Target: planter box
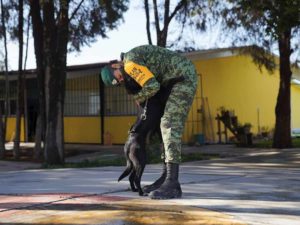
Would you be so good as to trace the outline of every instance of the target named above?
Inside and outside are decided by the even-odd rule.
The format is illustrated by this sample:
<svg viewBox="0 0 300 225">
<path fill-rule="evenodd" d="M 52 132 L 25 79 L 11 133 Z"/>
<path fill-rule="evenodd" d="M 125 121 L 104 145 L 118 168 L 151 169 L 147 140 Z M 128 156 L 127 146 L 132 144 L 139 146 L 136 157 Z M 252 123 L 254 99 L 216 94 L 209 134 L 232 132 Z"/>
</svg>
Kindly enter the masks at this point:
<svg viewBox="0 0 300 225">
<path fill-rule="evenodd" d="M 201 145 L 204 145 L 205 143 L 205 138 L 204 134 L 196 134 L 195 136 L 194 134 L 195 142 Z"/>
</svg>

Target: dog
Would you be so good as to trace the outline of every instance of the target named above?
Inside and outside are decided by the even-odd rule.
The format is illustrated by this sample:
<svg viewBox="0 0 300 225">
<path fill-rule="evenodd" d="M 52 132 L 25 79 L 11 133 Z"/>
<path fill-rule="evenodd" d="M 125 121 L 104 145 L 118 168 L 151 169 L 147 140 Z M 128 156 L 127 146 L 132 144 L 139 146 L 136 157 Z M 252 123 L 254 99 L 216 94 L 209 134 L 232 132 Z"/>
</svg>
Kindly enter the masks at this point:
<svg viewBox="0 0 300 225">
<path fill-rule="evenodd" d="M 136 121 L 129 131 L 129 135 L 124 147 L 124 151 L 126 160 L 126 167 L 125 171 L 121 174 L 118 180 L 119 181 L 129 175 L 130 188 L 134 192 L 138 192 L 140 196 L 143 196 L 143 191 L 141 187 L 141 179 L 144 169 L 146 165 L 146 141 L 148 136 L 157 132 L 160 137 L 160 141 L 162 142 L 161 132 L 160 127 L 160 120 L 163 115 L 166 103 L 169 96 L 175 83 L 182 81 L 182 76 L 169 82 L 167 86 L 161 88 L 154 96 L 150 98 L 146 101 L 140 104 L 142 111 L 139 113 Z"/>
<path fill-rule="evenodd" d="M 126 160 L 126 168 L 119 178 L 118 181 L 129 175 L 130 188 L 134 192 L 138 192 L 141 197 L 143 193 L 141 186 L 141 179 L 146 163 L 146 143 L 147 137 L 153 133 L 159 132 L 160 137 L 160 119 L 162 116 L 164 108 L 161 102 L 161 96 L 162 92 L 160 90 L 156 95 L 149 99 L 148 101 L 141 104 L 142 112 L 140 112 L 138 116 L 136 121 L 129 131 L 129 135 L 124 147 L 124 151 Z M 144 110 L 146 106 L 146 112 Z"/>
</svg>

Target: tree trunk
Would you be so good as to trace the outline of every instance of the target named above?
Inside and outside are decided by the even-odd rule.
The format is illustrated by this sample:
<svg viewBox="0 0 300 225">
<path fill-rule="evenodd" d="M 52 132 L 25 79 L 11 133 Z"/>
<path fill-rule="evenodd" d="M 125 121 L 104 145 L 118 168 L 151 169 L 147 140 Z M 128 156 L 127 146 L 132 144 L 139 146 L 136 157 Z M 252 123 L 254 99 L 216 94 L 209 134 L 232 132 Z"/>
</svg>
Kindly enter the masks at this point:
<svg viewBox="0 0 300 225">
<path fill-rule="evenodd" d="M 27 101 L 27 97 L 26 78 L 26 73 L 24 73 L 23 78 L 23 96 L 23 104 L 24 125 L 25 141 L 28 141 L 28 122 L 27 117 L 28 119 Z M 30 29 L 31 25 L 30 20 L 31 14 L 30 9 L 27 16 L 27 18 L 26 35 L 25 53 L 24 60 L 23 71 L 26 71 L 27 60 L 28 56 L 28 49 L 29 43 Z"/>
<path fill-rule="evenodd" d="M 66 71 L 67 44 L 68 42 L 68 2 L 63 0 L 59 2 L 60 6 L 60 10 L 57 22 L 54 18 L 54 7 L 53 3 L 44 3 L 43 11 L 45 18 L 45 36 L 47 39 L 45 42 L 46 76 L 46 90 L 45 94 L 46 100 L 46 121 L 47 123 L 45 145 L 45 155 L 46 163 L 51 164 L 60 164 L 64 163 L 64 134 L 63 113 Z"/>
<path fill-rule="evenodd" d="M 19 19 L 18 30 L 19 50 L 19 58 L 18 79 L 17 98 L 16 119 L 16 127 L 13 152 L 14 153 L 14 157 L 15 159 L 19 159 L 20 155 L 20 147 L 21 121 L 21 117 L 23 114 L 23 109 L 24 103 L 23 105 L 24 95 L 24 86 L 23 71 L 22 67 L 23 63 L 23 20 L 24 22 L 23 15 L 23 0 L 19 0 Z"/>
<path fill-rule="evenodd" d="M 3 131 L 4 133 L 3 121 L 3 117 L 2 108 L 0 104 L 0 159 L 4 159 L 5 155 L 5 141 Z"/>
<path fill-rule="evenodd" d="M 40 112 L 42 111 L 39 111 L 39 113 L 37 117 L 35 132 L 35 141 L 34 154 L 34 158 L 35 160 L 39 160 L 43 158 L 43 148 L 42 143 L 43 139 L 43 133 L 45 133 L 43 129 L 42 121 L 41 116 L 42 116 Z"/>
<path fill-rule="evenodd" d="M 1 112 L 0 119 L 1 119 L 0 126 L 0 148 L 2 153 L 0 153 L 4 158 L 5 154 L 5 142 L 7 126 L 8 111 L 9 95 L 9 88 L 8 69 L 8 56 L 7 43 L 6 26 L 6 22 L 4 16 L 4 7 L 3 0 L 0 0 L 1 8 L 1 21 L 3 32 L 4 48 L 4 52 L 5 76 L 5 95 L 3 107 L 4 107 Z"/>
<path fill-rule="evenodd" d="M 162 47 L 166 47 L 167 43 L 168 27 L 169 26 L 165 26 L 163 30 L 159 33 L 158 41 L 157 45 Z"/>
<path fill-rule="evenodd" d="M 167 43 L 168 30 L 170 19 L 169 15 L 170 11 L 170 0 L 165 0 L 164 9 L 164 18 L 163 22 L 164 24 L 163 28 L 159 33 L 158 42 L 158 46 L 165 47 L 166 47 Z"/>
<path fill-rule="evenodd" d="M 144 0 L 144 6 L 146 18 L 146 27 L 148 42 L 151 46 L 152 44 L 151 31 L 150 27 L 150 23 L 149 8 L 149 4 L 148 0 Z"/>
<path fill-rule="evenodd" d="M 170 0 L 165 0 L 164 5 L 164 10 L 163 23 L 163 27 L 164 28 L 160 29 L 160 19 L 159 15 L 158 10 L 157 0 L 153 0 L 153 4 L 154 16 L 156 32 L 157 40 L 157 46 L 163 47 L 167 47 L 167 43 L 168 29 L 171 21 L 174 17 L 179 11 L 181 9 L 185 6 L 187 5 L 187 1 L 183 0 L 179 1 L 173 11 L 174 12 L 170 12 Z M 148 4 L 148 0 L 144 1 L 145 6 L 145 10 L 147 22 L 147 27 L 148 41 L 149 39 L 149 35 L 150 31 L 148 31 L 149 27 L 148 23 L 149 17 L 150 16 L 146 14 L 149 13 Z"/>
<path fill-rule="evenodd" d="M 54 3 L 49 1 L 43 3 L 44 29 L 44 49 L 45 71 L 45 95 L 46 117 L 46 121 L 45 148 L 44 154 L 45 160 L 47 164 L 63 164 L 63 159 L 60 154 L 60 143 L 57 137 L 58 133 L 56 132 L 59 126 L 58 124 L 59 122 L 57 115 L 58 111 L 58 96 L 60 91 L 58 87 L 59 79 L 55 73 L 56 71 L 55 59 L 56 47 L 56 35 L 57 30 L 55 26 L 54 9 Z"/>
<path fill-rule="evenodd" d="M 275 130 L 274 134 L 273 145 L 274 148 L 288 148 L 292 147 L 291 136 L 291 93 L 290 86 L 292 71 L 291 73 L 290 62 L 291 46 L 290 48 L 291 31 L 289 30 L 281 35 L 279 38 L 280 65 L 280 82 L 279 91 L 277 99 L 277 102 L 275 110 L 276 118 Z"/>
<path fill-rule="evenodd" d="M 41 14 L 41 10 L 40 3 L 33 0 L 30 1 L 30 6 L 32 21 L 32 26 L 34 41 L 34 46 L 36 59 L 37 71 L 38 94 L 39 104 L 39 108 L 38 117 L 36 125 L 35 141 L 34 158 L 37 159 L 41 159 L 43 150 L 42 141 L 45 140 L 45 132 L 46 128 L 45 119 L 45 78 L 44 59 L 44 55 L 43 51 L 44 47 L 43 28 L 43 24 Z"/>
<path fill-rule="evenodd" d="M 4 111 L 1 104 L 0 105 L 0 159 L 4 159 L 5 155 L 5 133 L 4 128 L 3 113 Z M 3 15 L 3 4 L 2 0 L 1 1 L 1 15 L 2 15 Z M 1 24 L 3 24 L 4 17 L 2 16 L 1 16 L 1 20 Z M 4 106 L 5 102 L 3 105 Z"/>
<path fill-rule="evenodd" d="M 53 65 L 52 67 L 46 67 L 46 89 L 47 87 L 46 96 L 46 122 L 47 124 L 45 142 L 45 159 L 47 164 L 64 164 L 64 151 L 63 128 L 63 112 L 61 94 L 61 81 L 59 75 L 62 73 L 56 69 L 57 65 Z"/>
</svg>

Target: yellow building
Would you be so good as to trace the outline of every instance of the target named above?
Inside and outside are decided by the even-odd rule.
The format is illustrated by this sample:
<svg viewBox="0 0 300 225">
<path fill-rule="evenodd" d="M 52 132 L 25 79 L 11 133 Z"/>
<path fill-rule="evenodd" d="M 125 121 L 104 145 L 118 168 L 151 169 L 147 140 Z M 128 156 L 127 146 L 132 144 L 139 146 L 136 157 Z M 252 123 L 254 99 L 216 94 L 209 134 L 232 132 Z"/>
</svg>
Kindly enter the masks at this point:
<svg viewBox="0 0 300 225">
<path fill-rule="evenodd" d="M 251 123 L 254 135 L 265 129 L 273 130 L 275 123 L 275 107 L 279 85 L 279 73 L 278 68 L 274 74 L 269 74 L 265 69 L 260 70 L 252 61 L 251 57 L 239 54 L 238 49 L 216 49 L 192 52 L 184 54 L 192 60 L 197 69 L 199 82 L 197 92 L 187 120 L 183 139 L 184 143 L 194 143 L 196 135 L 205 137 L 206 142 L 218 142 L 218 128 L 216 118 L 218 111 L 221 107 L 234 111 L 240 123 Z M 127 95 L 123 87 L 103 87 L 99 77 L 99 72 L 104 63 L 73 66 L 68 67 L 65 106 L 65 143 L 121 144 L 125 142 L 129 128 L 135 120 L 138 109 L 131 97 Z M 37 102 L 36 83 L 34 71 L 26 71 L 27 85 L 26 118 L 23 122 L 22 140 L 32 141 L 34 136 L 34 130 L 37 113 Z M 292 123 L 292 129 L 300 129 L 300 71 L 294 71 L 291 87 Z M 14 132 L 14 122 L 13 109 L 10 113 L 6 140 L 12 140 Z M 11 89 L 15 90 L 16 73 L 12 72 L 10 76 L 11 82 Z M 10 99 L 10 108 L 14 109 L 16 95 L 11 92 Z M 0 103 L 3 98 L 3 90 L 0 94 Z"/>
<path fill-rule="evenodd" d="M 208 141 L 216 141 L 217 124 L 215 120 L 216 115 L 221 107 L 234 111 L 237 116 L 240 123 L 250 123 L 252 126 L 252 133 L 260 133 L 262 129 L 267 128 L 271 131 L 275 125 L 275 108 L 279 86 L 279 69 L 275 70 L 274 74 L 271 74 L 263 68 L 260 70 L 253 62 L 251 57 L 239 54 L 238 48 L 234 52 L 230 49 L 220 49 L 214 50 L 195 52 L 186 55 L 194 62 L 203 84 L 198 89 L 204 106 L 204 111 L 201 116 L 203 126 L 198 131 L 204 133 Z M 292 93 L 292 128 L 299 128 L 300 124 L 299 107 L 300 85 L 293 82 L 299 80 L 299 72 L 293 74 Z M 197 111 L 194 108 L 193 113 Z"/>
</svg>

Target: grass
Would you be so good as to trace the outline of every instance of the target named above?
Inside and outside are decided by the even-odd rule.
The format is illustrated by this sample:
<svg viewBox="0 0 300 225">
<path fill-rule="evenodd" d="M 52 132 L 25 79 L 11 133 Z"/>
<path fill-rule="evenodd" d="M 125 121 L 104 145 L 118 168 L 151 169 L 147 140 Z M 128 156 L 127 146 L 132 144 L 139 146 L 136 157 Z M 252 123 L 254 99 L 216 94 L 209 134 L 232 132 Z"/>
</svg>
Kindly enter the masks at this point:
<svg viewBox="0 0 300 225">
<path fill-rule="evenodd" d="M 272 142 L 274 141 L 270 140 L 262 140 L 258 142 L 253 144 L 253 147 L 258 148 L 272 148 Z M 292 144 L 294 148 L 300 148 L 300 138 L 293 138 L 292 140 Z"/>
<path fill-rule="evenodd" d="M 293 138 L 292 141 L 293 147 L 298 148 L 300 148 L 300 138 Z"/>
<path fill-rule="evenodd" d="M 68 163 L 63 164 L 65 165 L 51 165 L 43 164 L 42 167 L 44 169 L 49 169 L 68 168 L 81 168 L 96 167 L 115 166 L 125 166 L 126 164 L 126 162 L 124 158 L 119 156 L 118 157 L 110 158 L 105 157 L 103 158 L 99 158 L 92 160 L 90 160 L 86 159 L 80 162 Z"/>
<path fill-rule="evenodd" d="M 220 155 L 218 154 L 211 154 L 195 153 L 190 153 L 188 154 L 182 154 L 182 162 L 198 161 L 203 160 L 207 160 L 220 158 Z"/>
<path fill-rule="evenodd" d="M 117 156 L 113 157 L 107 157 L 99 158 L 91 160 L 86 159 L 80 162 L 72 163 L 66 163 L 63 165 L 51 165 L 43 164 L 42 167 L 44 169 L 49 169 L 70 168 L 84 168 L 95 167 L 116 166 L 125 166 L 126 164 L 125 158 L 122 156 Z M 219 155 L 215 154 L 190 153 L 188 154 L 182 154 L 182 162 L 186 162 L 203 160 L 219 158 Z M 162 162 L 161 158 L 160 160 L 160 154 L 155 157 L 152 156 L 148 161 L 148 164 L 157 164 Z"/>
</svg>

